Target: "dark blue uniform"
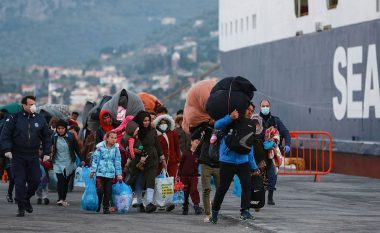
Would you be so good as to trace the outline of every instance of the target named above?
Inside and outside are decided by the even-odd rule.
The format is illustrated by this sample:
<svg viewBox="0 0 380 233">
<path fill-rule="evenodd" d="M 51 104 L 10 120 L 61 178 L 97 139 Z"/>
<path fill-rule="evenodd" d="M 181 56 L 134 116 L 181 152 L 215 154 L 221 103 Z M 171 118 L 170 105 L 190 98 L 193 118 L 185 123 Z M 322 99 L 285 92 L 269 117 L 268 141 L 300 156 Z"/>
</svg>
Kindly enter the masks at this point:
<svg viewBox="0 0 380 233">
<path fill-rule="evenodd" d="M 40 182 L 41 173 L 39 166 L 39 152 L 40 146 L 42 143 L 43 154 L 50 154 L 51 148 L 51 140 L 49 136 L 48 126 L 43 116 L 35 113 L 33 115 L 24 111 L 7 116 L 1 132 L 0 142 L 4 153 L 8 152 L 12 152 L 12 160 L 11 165 L 15 181 L 15 185 L 16 191 L 15 200 L 21 203 L 29 202 L 30 199 L 34 194 Z"/>
</svg>

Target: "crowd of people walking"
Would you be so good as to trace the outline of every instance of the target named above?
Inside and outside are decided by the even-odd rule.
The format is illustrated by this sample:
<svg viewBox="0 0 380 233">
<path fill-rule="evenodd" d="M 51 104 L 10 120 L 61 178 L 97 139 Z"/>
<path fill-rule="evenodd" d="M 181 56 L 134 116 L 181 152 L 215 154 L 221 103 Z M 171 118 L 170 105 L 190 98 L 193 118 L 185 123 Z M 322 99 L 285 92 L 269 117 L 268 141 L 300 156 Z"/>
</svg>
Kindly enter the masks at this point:
<svg viewBox="0 0 380 233">
<path fill-rule="evenodd" d="M 9 187 L 6 198 L 8 202 L 17 202 L 18 208 L 17 216 L 21 217 L 33 212 L 31 197 L 37 193 L 37 204 L 50 204 L 46 182 L 42 184 L 42 177 L 46 177 L 45 182 L 55 176 L 57 180 L 57 206 L 70 206 L 68 195 L 75 171 L 78 166 L 89 166 L 91 177 L 96 177 L 96 186 L 99 203 L 97 211 L 103 210 L 104 215 L 114 212 L 112 200 L 112 184 L 123 181 L 132 188 L 135 199 L 134 207 L 140 212 L 151 213 L 162 207 L 155 205 L 155 179 L 163 170 L 177 182 L 182 182 L 184 186 L 184 200 L 182 206 L 182 215 L 189 215 L 190 197 L 196 215 L 204 214 L 204 221 L 216 224 L 224 198 L 231 185 L 235 175 L 239 178 L 241 186 L 240 218 L 244 220 L 255 219 L 250 209 L 258 211 L 261 207 L 253 204 L 255 184 L 260 182 L 264 192 L 268 191 L 267 204 L 275 206 L 274 193 L 277 180 L 276 159 L 267 157 L 269 150 L 280 147 L 287 154 L 290 149 L 290 138 L 288 130 L 278 117 L 272 115 L 269 99 L 265 99 L 260 102 L 260 112 L 255 115 L 255 105 L 251 102 L 243 103 L 244 109 L 231 110 L 218 119 L 207 117 L 196 125 L 186 125 L 186 111 L 180 110 L 172 117 L 167 108 L 158 103 L 155 107 L 136 110 L 133 115 L 128 113 L 130 106 L 125 105 L 121 94 L 115 112 L 97 106 L 97 111 L 83 120 L 83 125 L 76 122 L 81 113 L 75 112 L 67 119 L 59 119 L 55 117 L 46 118 L 36 110 L 36 97 L 26 95 L 21 101 L 21 112 L 10 114 L 5 110 L 0 113 L 0 131 L 1 167 L 7 171 L 9 178 Z M 267 138 L 265 132 L 271 127 L 277 130 L 284 140 L 274 141 Z M 249 135 L 242 135 L 239 124 L 244 124 L 250 127 Z M 172 202 L 163 209 L 170 212 L 177 207 Z M 211 185 L 215 185 L 215 197 L 211 196 Z M 236 139 L 245 140 L 242 146 L 235 143 Z M 197 190 L 200 179 L 201 189 Z M 92 121 L 99 122 L 95 127 Z M 13 196 L 13 186 L 16 192 Z"/>
</svg>

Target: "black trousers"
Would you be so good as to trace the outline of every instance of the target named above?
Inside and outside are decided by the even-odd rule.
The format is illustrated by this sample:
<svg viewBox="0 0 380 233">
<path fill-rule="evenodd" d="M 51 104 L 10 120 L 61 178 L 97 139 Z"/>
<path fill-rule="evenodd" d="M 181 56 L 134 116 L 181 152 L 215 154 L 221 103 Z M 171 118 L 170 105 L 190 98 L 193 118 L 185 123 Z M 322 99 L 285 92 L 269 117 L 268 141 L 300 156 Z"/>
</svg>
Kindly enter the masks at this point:
<svg viewBox="0 0 380 233">
<path fill-rule="evenodd" d="M 15 200 L 20 203 L 28 201 L 35 193 L 40 183 L 41 173 L 40 168 L 40 164 L 38 156 L 24 156 L 14 155 L 11 161 L 11 165 L 15 184 Z"/>
<path fill-rule="evenodd" d="M 64 173 L 56 173 L 57 179 L 57 185 L 58 199 L 61 200 L 66 200 L 66 198 L 68 190 L 69 182 L 71 178 L 72 174 L 66 177 L 62 174 Z"/>
<path fill-rule="evenodd" d="M 99 203 L 98 209 L 100 210 L 100 207 L 103 201 L 103 210 L 108 209 L 109 209 L 110 205 L 111 198 L 112 192 L 112 188 L 113 178 L 99 177 L 97 177 L 96 180 L 96 184 L 98 197 Z"/>
<path fill-rule="evenodd" d="M 235 174 L 239 177 L 241 185 L 242 190 L 241 201 L 241 210 L 248 210 L 250 207 L 251 185 L 250 178 L 250 167 L 248 162 L 243 164 L 235 164 L 220 162 L 220 185 L 216 191 L 212 207 L 212 210 L 219 211 L 222 203 L 224 199 L 225 195 L 229 188 Z"/>
<path fill-rule="evenodd" d="M 15 184 L 13 175 L 12 170 L 12 168 L 10 167 L 6 169 L 8 176 L 9 180 L 8 193 L 11 197 L 12 195 Z"/>
</svg>

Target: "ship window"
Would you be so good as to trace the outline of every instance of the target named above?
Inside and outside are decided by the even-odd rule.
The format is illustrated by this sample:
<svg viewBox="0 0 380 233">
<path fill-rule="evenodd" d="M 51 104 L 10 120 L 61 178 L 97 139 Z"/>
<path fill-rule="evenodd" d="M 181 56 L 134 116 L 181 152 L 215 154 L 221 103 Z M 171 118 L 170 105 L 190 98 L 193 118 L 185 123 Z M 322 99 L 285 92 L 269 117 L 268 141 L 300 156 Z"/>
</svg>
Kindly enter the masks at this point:
<svg viewBox="0 0 380 233">
<path fill-rule="evenodd" d="M 234 22 L 230 21 L 230 35 L 234 34 L 233 33 L 233 23 Z"/>
<path fill-rule="evenodd" d="M 294 1 L 295 3 L 295 11 L 296 17 L 298 17 L 307 16 L 309 11 L 308 10 L 308 0 L 296 0 Z"/>
<path fill-rule="evenodd" d="M 327 4 L 327 8 L 329 9 L 333 9 L 337 8 L 338 2 L 338 0 L 326 0 Z"/>
<path fill-rule="evenodd" d="M 228 23 L 225 23 L 225 34 L 227 38 L 228 35 Z"/>
<path fill-rule="evenodd" d="M 249 30 L 249 17 L 247 15 L 246 19 L 246 23 L 247 31 Z"/>
<path fill-rule="evenodd" d="M 252 29 L 255 29 L 256 27 L 256 15 L 252 15 Z"/>
<path fill-rule="evenodd" d="M 241 32 L 243 32 L 244 28 L 243 29 L 244 25 L 244 21 L 242 17 L 241 19 Z"/>
<path fill-rule="evenodd" d="M 379 12 L 380 10 L 380 0 L 376 0 L 376 11 Z"/>
<path fill-rule="evenodd" d="M 237 35 L 238 31 L 238 20 L 235 20 L 235 32 Z"/>
</svg>

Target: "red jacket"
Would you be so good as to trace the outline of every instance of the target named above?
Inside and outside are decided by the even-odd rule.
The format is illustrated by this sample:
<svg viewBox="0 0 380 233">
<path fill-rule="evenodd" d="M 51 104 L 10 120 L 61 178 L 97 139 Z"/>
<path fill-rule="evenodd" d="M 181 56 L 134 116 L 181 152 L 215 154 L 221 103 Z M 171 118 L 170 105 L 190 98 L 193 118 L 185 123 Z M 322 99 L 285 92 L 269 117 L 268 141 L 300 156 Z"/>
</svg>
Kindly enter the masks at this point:
<svg viewBox="0 0 380 233">
<path fill-rule="evenodd" d="M 193 152 L 189 150 L 186 150 L 183 154 L 180 162 L 178 174 L 179 177 L 187 177 L 198 176 L 198 156 Z"/>
<path fill-rule="evenodd" d="M 179 139 L 177 133 L 174 131 L 169 130 L 166 132 L 167 138 L 167 140 L 164 135 L 160 133 L 158 133 L 158 137 L 163 153 L 165 156 L 167 162 L 169 163 L 173 163 L 178 164 L 180 161 L 180 154 Z"/>
</svg>

